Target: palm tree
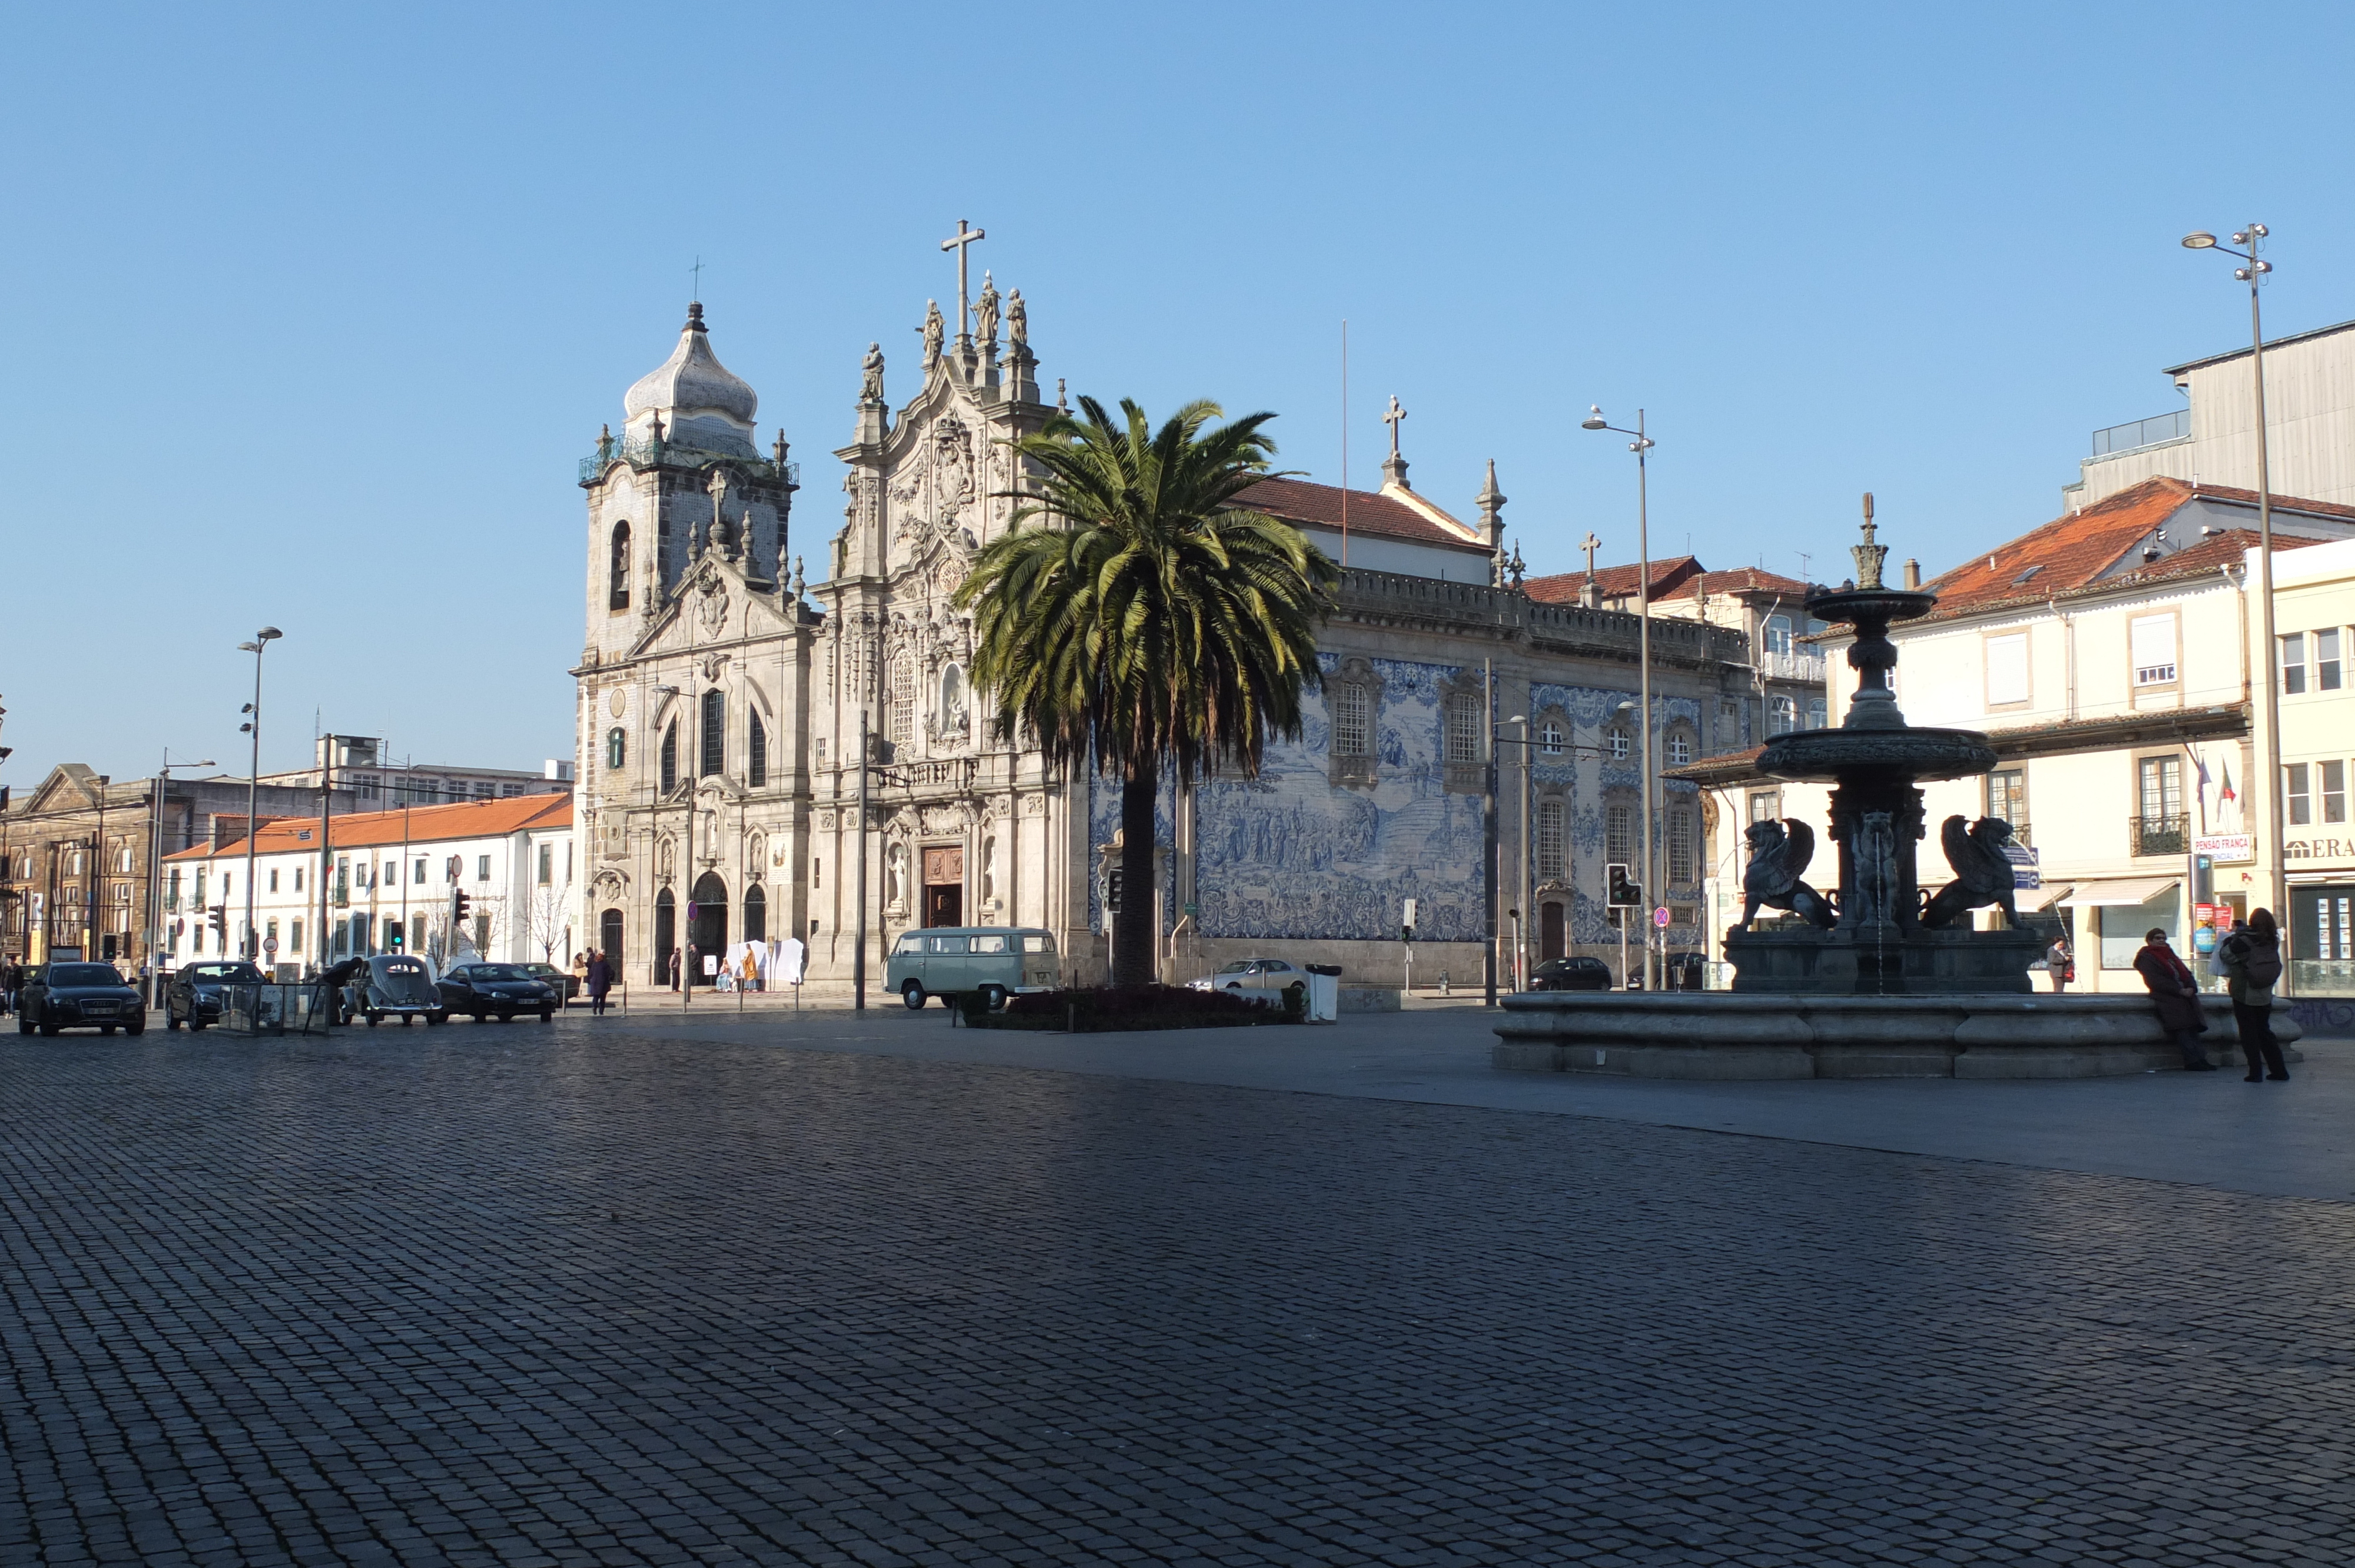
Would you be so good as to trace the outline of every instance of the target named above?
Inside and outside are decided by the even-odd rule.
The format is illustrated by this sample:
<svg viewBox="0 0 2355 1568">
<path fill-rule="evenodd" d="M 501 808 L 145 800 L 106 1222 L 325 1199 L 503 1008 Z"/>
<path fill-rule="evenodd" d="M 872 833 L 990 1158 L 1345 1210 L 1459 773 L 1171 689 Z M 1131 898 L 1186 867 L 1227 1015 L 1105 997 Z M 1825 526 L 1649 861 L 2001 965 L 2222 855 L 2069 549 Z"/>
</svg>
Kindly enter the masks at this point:
<svg viewBox="0 0 2355 1568">
<path fill-rule="evenodd" d="M 1081 398 L 1083 419 L 1062 414 L 1012 446 L 1039 471 L 1041 483 L 1016 512 L 1010 530 L 981 551 L 955 601 L 975 610 L 975 684 L 991 694 L 999 740 L 1029 734 L 1054 764 L 1089 764 L 1121 779 L 1123 899 L 1114 919 L 1114 984 L 1141 986 L 1155 979 L 1155 804 L 1162 768 L 1172 765 L 1181 784 L 1211 768 L 1256 777 L 1268 736 L 1298 737 L 1303 688 L 1316 680 L 1316 631 L 1334 606 L 1340 570 L 1294 526 L 1237 503 L 1237 494 L 1271 472 L 1265 411 L 1211 429 L 1223 411 L 1207 399 L 1188 404 L 1154 433 L 1142 408 L 1124 399 L 1117 422 L 1095 399 Z M 1060 526 L 1021 528 L 1034 515 L 1058 520 Z"/>
</svg>

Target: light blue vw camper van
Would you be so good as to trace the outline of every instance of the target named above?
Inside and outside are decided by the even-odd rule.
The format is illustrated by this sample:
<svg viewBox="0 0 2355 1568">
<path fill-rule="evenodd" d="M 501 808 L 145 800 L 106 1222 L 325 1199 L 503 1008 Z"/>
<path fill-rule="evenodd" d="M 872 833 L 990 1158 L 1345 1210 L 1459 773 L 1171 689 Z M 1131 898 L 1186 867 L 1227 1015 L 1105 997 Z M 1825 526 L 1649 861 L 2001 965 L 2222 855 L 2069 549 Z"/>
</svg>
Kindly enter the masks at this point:
<svg viewBox="0 0 2355 1568">
<path fill-rule="evenodd" d="M 928 996 L 941 996 L 944 1005 L 954 1006 L 958 996 L 976 992 L 986 996 L 992 1010 L 1002 1007 L 1007 995 L 1053 989 L 1060 980 L 1053 935 L 1045 929 L 990 927 L 911 929 L 898 937 L 888 959 L 886 981 L 911 1010 L 922 1009 Z"/>
</svg>

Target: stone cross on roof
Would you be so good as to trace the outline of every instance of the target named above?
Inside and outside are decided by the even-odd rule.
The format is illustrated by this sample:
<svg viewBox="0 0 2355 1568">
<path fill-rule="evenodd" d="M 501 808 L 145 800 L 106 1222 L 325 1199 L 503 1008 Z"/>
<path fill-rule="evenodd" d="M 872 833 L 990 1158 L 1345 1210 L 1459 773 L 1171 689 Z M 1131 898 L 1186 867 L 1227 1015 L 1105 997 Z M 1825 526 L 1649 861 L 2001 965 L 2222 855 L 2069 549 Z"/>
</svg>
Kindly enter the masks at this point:
<svg viewBox="0 0 2355 1568">
<path fill-rule="evenodd" d="M 1584 552 L 1586 558 L 1586 577 L 1593 577 L 1594 570 L 1594 557 L 1601 546 L 1601 542 L 1591 530 L 1578 546 Z"/>
<path fill-rule="evenodd" d="M 968 262 L 970 245 L 986 238 L 986 230 L 969 228 L 967 221 L 960 218 L 958 234 L 941 242 L 943 251 L 954 250 L 957 260 L 959 284 L 959 338 L 961 344 L 970 342 L 969 324 L 970 303 Z"/>
<path fill-rule="evenodd" d="M 1392 395 L 1389 400 L 1388 411 L 1381 416 L 1383 421 L 1390 426 L 1391 446 L 1391 456 L 1393 461 L 1400 457 L 1401 425 L 1407 415 L 1396 396 Z"/>
</svg>

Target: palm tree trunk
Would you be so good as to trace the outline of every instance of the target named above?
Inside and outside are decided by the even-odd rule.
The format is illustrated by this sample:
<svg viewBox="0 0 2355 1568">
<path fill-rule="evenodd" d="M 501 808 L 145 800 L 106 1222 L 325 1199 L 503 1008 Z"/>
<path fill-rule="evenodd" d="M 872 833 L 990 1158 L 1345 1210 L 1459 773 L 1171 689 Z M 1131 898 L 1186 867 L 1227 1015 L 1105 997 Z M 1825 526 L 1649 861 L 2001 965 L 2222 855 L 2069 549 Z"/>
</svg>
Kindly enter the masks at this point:
<svg viewBox="0 0 2355 1568">
<path fill-rule="evenodd" d="M 1155 812 L 1158 767 L 1131 765 L 1121 787 L 1123 901 L 1114 918 L 1114 984 L 1119 987 L 1153 984 L 1157 979 L 1157 932 L 1154 922 L 1156 852 Z"/>
</svg>

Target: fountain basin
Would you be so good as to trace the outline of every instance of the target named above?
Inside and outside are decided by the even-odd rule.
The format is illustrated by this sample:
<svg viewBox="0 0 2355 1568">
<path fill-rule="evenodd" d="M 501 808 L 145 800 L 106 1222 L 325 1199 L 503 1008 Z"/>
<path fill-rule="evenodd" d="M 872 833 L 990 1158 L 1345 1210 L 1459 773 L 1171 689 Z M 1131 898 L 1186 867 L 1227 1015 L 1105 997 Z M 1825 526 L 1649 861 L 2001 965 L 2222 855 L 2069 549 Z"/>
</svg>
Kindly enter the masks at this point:
<svg viewBox="0 0 2355 1568">
<path fill-rule="evenodd" d="M 1727 932 L 1722 950 L 1736 970 L 1732 990 L 1736 992 L 1921 994 L 1988 993 L 2035 994 L 2028 969 L 2043 956 L 2048 938 L 2025 927 L 1982 931 L 1961 927 L 1934 929 L 1852 928 L 1823 930 L 1795 920 Z"/>
<path fill-rule="evenodd" d="M 1526 993 L 1505 998 L 1491 1063 L 1497 1068 L 1663 1079 L 1734 1081 L 1805 1078 L 1955 1077 L 1961 1078 L 2075 1078 L 2180 1069 L 2180 1054 L 2161 1030 L 2148 997 L 2084 994 L 1818 995 L 1789 991 Z M 2211 1059 L 2231 1067 L 2237 1040 L 2228 997 L 2211 993 L 2201 998 L 2210 1030 L 2200 1038 Z M 2303 1059 L 2289 1044 L 2304 1033 L 2277 999 L 2271 1023 L 2288 1060 Z"/>
<path fill-rule="evenodd" d="M 1796 732 L 1775 737 L 1763 749 L 1757 766 L 1762 773 L 1790 781 L 1845 781 L 1847 776 L 1879 772 L 1893 779 L 1938 780 L 1983 775 L 1996 767 L 1997 755 L 1984 735 L 1975 732 L 1908 726 L 1900 727 L 1826 729 Z"/>
</svg>

